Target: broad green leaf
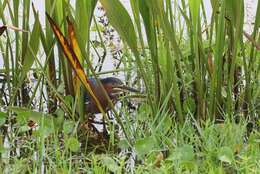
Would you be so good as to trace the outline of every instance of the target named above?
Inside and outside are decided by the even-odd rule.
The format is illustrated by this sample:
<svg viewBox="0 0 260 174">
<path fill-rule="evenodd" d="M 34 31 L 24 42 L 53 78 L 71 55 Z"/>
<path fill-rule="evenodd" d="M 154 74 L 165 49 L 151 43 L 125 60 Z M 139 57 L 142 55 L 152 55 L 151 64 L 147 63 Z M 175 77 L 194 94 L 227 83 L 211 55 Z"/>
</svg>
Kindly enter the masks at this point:
<svg viewBox="0 0 260 174">
<path fill-rule="evenodd" d="M 47 138 L 49 135 L 54 133 L 55 132 L 54 123 L 53 125 L 53 120 L 49 118 L 46 119 L 46 117 L 42 117 L 42 119 L 39 125 L 40 125 L 40 129 L 37 130 L 40 136 L 44 136 L 42 137 Z"/>
<path fill-rule="evenodd" d="M 74 100 L 74 98 L 70 95 L 68 95 L 64 97 L 64 103 L 65 101 L 66 105 L 71 106 L 73 106 L 74 102 L 73 104 Z"/>
<path fill-rule="evenodd" d="M 184 144 L 179 147 L 178 146 L 170 156 L 168 159 L 169 160 L 176 164 L 180 164 L 185 168 L 189 168 L 187 169 L 193 170 L 195 169 L 197 164 L 196 165 L 195 154 L 193 148 L 193 146 L 188 144 Z"/>
<path fill-rule="evenodd" d="M 195 160 L 195 156 L 194 151 L 192 146 L 187 144 L 182 145 L 181 147 L 177 147 L 174 151 L 174 153 L 170 156 L 175 160 L 179 160 L 179 162 L 190 162 L 194 160 Z"/>
<path fill-rule="evenodd" d="M 42 117 L 47 117 L 44 119 L 48 119 L 49 122 L 52 117 L 53 116 L 49 114 L 45 114 L 41 112 L 33 111 L 33 110 L 21 107 L 8 107 L 8 110 L 10 110 L 16 113 L 17 115 L 17 122 L 21 124 L 27 123 L 30 119 L 31 120 L 38 123 L 39 125 L 40 121 L 41 123 Z"/>
<path fill-rule="evenodd" d="M 17 119 L 17 123 L 21 125 L 22 127 L 20 131 L 26 131 L 25 125 L 27 126 L 29 120 L 37 123 L 39 125 L 40 129 L 35 132 L 35 134 L 40 135 L 44 135 L 42 136 L 47 137 L 52 133 L 54 133 L 55 127 L 54 120 L 56 120 L 57 119 L 52 116 L 54 115 L 47 114 L 40 112 L 34 111 L 26 108 L 18 107 L 8 107 L 8 110 L 10 110 L 16 113 L 17 114 L 16 119 Z"/>
<path fill-rule="evenodd" d="M 102 156 L 102 159 L 101 160 L 103 165 L 109 169 L 109 171 L 114 172 L 112 173 L 117 173 L 117 170 L 118 172 L 120 168 L 113 158 L 112 158 L 108 156 Z"/>
<path fill-rule="evenodd" d="M 153 149 L 154 151 L 155 144 L 156 146 L 156 142 L 154 138 L 155 137 L 150 136 L 150 137 L 143 138 L 136 141 L 135 146 L 134 145 L 137 155 L 142 157 L 142 156 L 147 154 L 151 152 Z"/>
<path fill-rule="evenodd" d="M 70 137 L 66 142 L 65 140 L 65 144 L 66 148 L 70 149 L 72 152 L 76 152 L 79 151 L 80 147 L 80 144 L 78 140 L 74 137 Z"/>
<path fill-rule="evenodd" d="M 73 121 L 67 120 L 66 120 L 63 125 L 63 130 L 65 134 L 68 134 L 72 132 L 74 128 L 75 124 Z"/>
<path fill-rule="evenodd" d="M 23 133 L 29 131 L 31 128 L 29 126 L 25 125 L 21 126 L 20 126 L 18 131 L 19 133 Z"/>
<path fill-rule="evenodd" d="M 118 146 L 122 149 L 126 149 L 130 147 L 130 145 L 126 139 L 123 139 L 118 142 Z"/>
<path fill-rule="evenodd" d="M 234 158 L 233 152 L 231 148 L 227 147 L 221 147 L 218 152 L 218 158 L 221 162 L 225 162 L 231 164 Z"/>
<path fill-rule="evenodd" d="M 61 130 L 63 128 L 64 116 L 65 114 L 63 110 L 59 108 L 55 111 L 54 115 L 55 114 L 57 116 L 54 120 L 53 118 L 54 124 L 54 126 L 56 130 L 57 131 Z"/>
<path fill-rule="evenodd" d="M 6 120 L 7 114 L 3 112 L 0 112 L 0 126 L 3 126 L 4 125 Z"/>
</svg>

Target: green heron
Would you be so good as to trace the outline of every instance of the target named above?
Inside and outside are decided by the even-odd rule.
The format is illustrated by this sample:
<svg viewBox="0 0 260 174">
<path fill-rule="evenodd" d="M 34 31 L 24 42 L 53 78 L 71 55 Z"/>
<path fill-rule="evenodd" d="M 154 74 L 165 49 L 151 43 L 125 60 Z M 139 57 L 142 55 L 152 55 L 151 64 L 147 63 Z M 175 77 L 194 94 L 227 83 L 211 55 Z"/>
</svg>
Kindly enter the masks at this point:
<svg viewBox="0 0 260 174">
<path fill-rule="evenodd" d="M 120 79 L 113 77 L 106 77 L 108 78 L 104 78 L 100 79 L 100 81 L 107 93 L 112 102 L 115 103 L 117 102 L 119 97 L 122 92 L 126 91 L 135 92 L 139 92 L 138 90 L 127 86 L 123 84 L 123 83 Z M 93 91 L 100 103 L 105 112 L 109 110 L 109 103 L 101 87 L 97 82 L 95 78 L 89 78 L 89 81 Z M 93 114 L 100 113 L 100 111 L 96 105 L 96 104 L 93 98 L 86 92 L 84 95 L 85 109 L 86 113 L 91 114 Z"/>
</svg>

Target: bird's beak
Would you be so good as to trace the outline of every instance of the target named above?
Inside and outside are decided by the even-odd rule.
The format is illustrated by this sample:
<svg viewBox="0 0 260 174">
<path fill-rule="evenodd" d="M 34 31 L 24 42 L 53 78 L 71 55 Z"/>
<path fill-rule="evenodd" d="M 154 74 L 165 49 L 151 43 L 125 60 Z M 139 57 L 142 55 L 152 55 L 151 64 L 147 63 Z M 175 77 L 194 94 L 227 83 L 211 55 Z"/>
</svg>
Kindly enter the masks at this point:
<svg viewBox="0 0 260 174">
<path fill-rule="evenodd" d="M 116 89 L 123 91 L 128 91 L 138 93 L 140 93 L 140 90 L 134 89 L 136 88 L 129 87 L 125 85 L 119 85 L 113 88 Z"/>
</svg>

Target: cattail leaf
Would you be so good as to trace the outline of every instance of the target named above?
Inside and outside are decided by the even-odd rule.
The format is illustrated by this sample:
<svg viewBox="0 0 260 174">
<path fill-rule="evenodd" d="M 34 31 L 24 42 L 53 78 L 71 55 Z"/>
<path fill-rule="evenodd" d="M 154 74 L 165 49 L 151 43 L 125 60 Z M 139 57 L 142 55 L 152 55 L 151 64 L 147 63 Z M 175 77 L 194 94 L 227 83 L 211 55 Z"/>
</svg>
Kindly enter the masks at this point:
<svg viewBox="0 0 260 174">
<path fill-rule="evenodd" d="M 137 49 L 137 38 L 132 21 L 127 11 L 121 3 L 117 0 L 100 0 L 101 3 L 107 13 L 109 20 L 111 24 L 117 31 L 124 41 L 126 41 L 129 47 L 130 47 L 134 54 L 138 54 Z"/>
<path fill-rule="evenodd" d="M 258 1 L 257 9 L 256 14 L 255 23 L 255 27 L 258 28 L 260 27 L 260 16 L 259 18 L 260 14 L 260 1 Z"/>
<path fill-rule="evenodd" d="M 90 25 L 94 10 L 97 3 L 97 0 L 88 0 L 86 1 L 76 1 L 76 11 L 75 9 L 76 15 L 76 20 L 77 26 L 76 30 L 78 34 L 78 38 L 77 39 L 81 50 L 85 50 L 85 47 L 89 37 Z"/>
<path fill-rule="evenodd" d="M 82 62 L 82 58 L 81 53 L 77 40 L 75 31 L 74 27 L 72 23 L 69 19 L 68 17 L 67 19 L 68 27 L 68 31 L 69 41 L 70 45 L 74 52 L 76 56 L 76 57 L 80 63 Z"/>
<path fill-rule="evenodd" d="M 87 90 L 93 98 L 96 103 L 97 106 L 103 115 L 105 115 L 104 109 L 102 107 L 100 103 L 96 97 L 92 90 L 92 88 L 84 71 L 84 70 L 81 65 L 78 58 L 77 58 L 75 53 L 71 47 L 69 43 L 64 36 L 58 27 L 49 15 L 46 12 L 46 15 L 53 31 L 59 43 L 62 48 L 63 52 L 70 63 L 72 67 L 76 74 Z"/>
<path fill-rule="evenodd" d="M 0 112 L 0 126 L 3 126 L 5 124 L 7 116 L 7 114 L 3 112 Z"/>
<path fill-rule="evenodd" d="M 199 16 L 199 12 L 201 1 L 202 0 L 189 0 L 189 6 L 192 18 L 193 18 L 194 25 L 196 26 L 197 24 L 197 20 Z"/>
<path fill-rule="evenodd" d="M 23 65 L 22 67 L 21 78 L 23 79 L 32 66 L 34 62 L 35 59 L 34 58 L 37 53 L 39 49 L 40 37 L 40 25 L 38 16 L 37 14 L 37 18 L 35 20 L 34 26 L 32 32 L 30 36 L 29 46 L 27 47 L 26 51 L 22 64 Z"/>
<path fill-rule="evenodd" d="M 80 50 L 79 45 L 77 41 L 76 35 L 73 24 L 72 23 L 69 19 L 70 18 L 67 18 L 68 28 L 68 32 L 69 40 L 71 47 L 73 50 L 76 56 L 76 57 L 80 63 L 81 65 L 82 63 L 82 55 Z M 74 74 L 73 78 L 74 82 L 73 85 L 74 83 L 74 90 L 75 92 L 79 91 L 80 85 L 80 79 Z"/>
</svg>

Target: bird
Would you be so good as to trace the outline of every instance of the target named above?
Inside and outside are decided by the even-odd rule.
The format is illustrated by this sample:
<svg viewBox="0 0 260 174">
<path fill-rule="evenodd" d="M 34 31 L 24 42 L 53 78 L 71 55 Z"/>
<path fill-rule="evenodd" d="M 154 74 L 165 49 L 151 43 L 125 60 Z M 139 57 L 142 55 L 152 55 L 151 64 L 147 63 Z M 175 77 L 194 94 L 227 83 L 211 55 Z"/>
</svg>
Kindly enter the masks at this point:
<svg viewBox="0 0 260 174">
<path fill-rule="evenodd" d="M 88 78 L 84 72 L 84 70 L 80 62 L 80 60 L 75 51 L 78 50 L 77 38 L 76 40 L 74 28 L 71 21 L 67 17 L 68 28 L 68 32 L 70 36 L 68 41 L 61 31 L 52 18 L 46 13 L 46 15 L 53 31 L 68 61 L 71 65 L 73 70 L 74 70 L 75 74 L 83 84 L 87 90 L 89 85 L 93 93 L 90 95 L 88 91 L 84 92 L 84 97 L 85 111 L 89 114 L 93 114 L 100 113 L 103 108 L 104 112 L 109 110 L 109 102 L 107 99 L 107 97 L 102 88 L 96 80 L 95 78 Z M 100 81 L 107 93 L 109 97 L 114 103 L 117 102 L 120 95 L 124 90 L 126 90 L 134 92 L 138 92 L 138 90 L 124 85 L 122 81 L 115 77 L 109 77 L 105 78 L 101 78 Z M 97 107 L 99 106 L 95 103 L 100 103 L 102 109 Z"/>
<path fill-rule="evenodd" d="M 113 103 L 116 103 L 119 99 L 120 95 L 125 91 L 139 93 L 140 91 L 134 88 L 124 85 L 124 84 L 119 78 L 113 77 L 108 77 L 104 78 L 99 79 L 110 99 Z M 111 109 L 109 106 L 109 102 L 103 91 L 101 86 L 99 84 L 95 78 L 88 78 L 89 82 L 94 94 L 100 103 L 102 107 L 105 112 L 109 111 Z M 95 101 L 91 95 L 86 91 L 84 93 L 84 98 L 85 112 L 88 114 L 97 114 L 101 112 L 97 106 Z"/>
</svg>

